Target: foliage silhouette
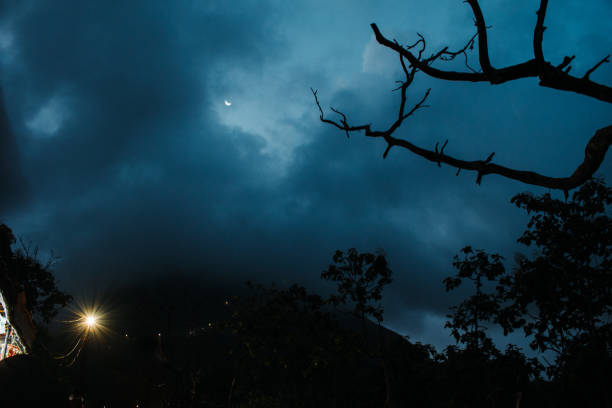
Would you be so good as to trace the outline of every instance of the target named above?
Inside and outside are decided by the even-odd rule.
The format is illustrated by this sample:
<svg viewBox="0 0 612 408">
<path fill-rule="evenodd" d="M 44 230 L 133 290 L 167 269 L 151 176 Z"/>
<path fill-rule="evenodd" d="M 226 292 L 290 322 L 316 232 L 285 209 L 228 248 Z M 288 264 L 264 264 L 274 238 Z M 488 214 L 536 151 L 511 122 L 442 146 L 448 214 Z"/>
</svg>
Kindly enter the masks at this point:
<svg viewBox="0 0 612 408">
<path fill-rule="evenodd" d="M 320 274 L 322 279 L 337 282 L 337 293 L 330 296 L 327 302 L 336 306 L 341 305 L 352 304 L 353 308 L 351 313 L 361 321 L 363 349 L 370 358 L 381 361 L 385 382 L 385 406 L 390 406 L 392 397 L 392 391 L 391 368 L 382 332 L 382 325 L 384 309 L 380 303 L 382 299 L 382 291 L 384 286 L 392 282 L 392 272 L 388 265 L 384 252 L 380 250 L 376 253 L 360 253 L 354 248 L 349 248 L 346 253 L 337 249 L 333 257 L 334 264 L 329 265 L 327 269 Z M 372 348 L 367 346 L 368 336 L 366 325 L 366 320 L 369 315 L 378 322 L 378 347 Z"/>
<path fill-rule="evenodd" d="M 236 340 L 230 351 L 235 367 L 228 397 L 229 406 L 310 406 L 314 404 L 318 406 L 349 406 L 353 403 L 358 404 L 359 399 L 371 400 L 370 393 L 377 393 L 376 388 L 370 385 L 361 387 L 363 392 L 356 392 L 352 384 L 367 381 L 356 374 L 359 366 L 368 362 L 360 351 L 361 346 L 351 331 L 343 328 L 333 313 L 327 310 L 323 299 L 317 295 L 308 294 L 304 287 L 296 285 L 284 290 L 251 285 L 253 292 L 250 296 L 234 298 L 227 303 L 232 311 L 232 317 L 222 328 L 231 332 Z"/>
<path fill-rule="evenodd" d="M 72 297 L 57 288 L 53 271 L 53 267 L 55 263 L 55 259 L 52 255 L 46 263 L 41 263 L 38 258 L 38 250 L 20 240 L 21 247 L 14 252 L 12 246 L 17 242 L 10 228 L 4 224 L 0 224 L 0 272 L 4 283 L 3 287 L 11 288 L 7 292 L 17 292 L 24 291 L 26 296 L 27 308 L 37 320 L 48 323 L 57 313 L 60 308 L 65 306 L 71 301 Z"/>
<path fill-rule="evenodd" d="M 500 295 L 514 302 L 503 311 L 501 322 L 505 330 L 511 331 L 518 327 L 522 327 L 526 335 L 533 335 L 532 348 L 542 351 L 553 350 L 560 354 L 564 354 L 572 339 L 581 339 L 584 343 L 594 336 L 600 336 L 604 327 L 604 320 L 609 317 L 612 310 L 612 220 L 609 215 L 609 207 L 612 202 L 612 190 L 601 181 L 594 178 L 573 194 L 571 200 L 567 202 L 554 199 L 547 193 L 538 198 L 528 194 L 518 194 L 511 201 L 529 213 L 534 213 L 528 224 L 528 229 L 517 241 L 527 246 L 535 245 L 537 252 L 532 260 L 521 254 L 516 257 L 518 265 L 514 273 L 500 280 Z"/>
<path fill-rule="evenodd" d="M 475 251 L 469 246 L 462 248 L 463 259 L 455 256 L 453 265 L 458 271 L 457 276 L 446 278 L 443 281 L 447 292 L 460 286 L 463 280 L 473 281 L 476 293 L 458 305 L 451 308 L 453 313 L 446 316 L 452 319 L 444 324 L 446 328 L 450 328 L 452 334 L 456 341 L 467 345 L 468 349 L 490 355 L 495 354 L 496 350 L 490 337 L 486 335 L 486 323 L 490 322 L 498 312 L 500 307 L 499 300 L 495 294 L 484 292 L 483 287 L 487 281 L 495 281 L 505 270 L 501 262 L 503 258 L 497 254 L 489 255 L 480 249 Z"/>
<path fill-rule="evenodd" d="M 328 269 L 321 273 L 321 279 L 337 282 L 337 294 L 330 296 L 329 302 L 335 305 L 353 303 L 352 313 L 363 321 L 368 316 L 372 316 L 379 323 L 383 321 L 384 308 L 379 303 L 382 298 L 382 291 L 384 286 L 392 282 L 392 273 L 388 266 L 384 253 L 380 250 L 377 254 L 369 253 L 358 253 L 355 248 L 351 248 L 345 253 L 337 249 L 333 257 L 334 264 L 329 265 Z"/>
<path fill-rule="evenodd" d="M 463 249 L 463 259 L 455 258 L 454 266 L 459 270 L 457 276 L 444 279 L 447 290 L 455 289 L 466 279 L 475 282 L 476 293 L 453 309 L 452 320 L 446 324 L 457 341 L 468 346 L 464 351 L 453 348 L 447 349 L 446 357 L 451 361 L 467 355 L 468 378 L 484 373 L 480 381 L 491 388 L 490 380 L 500 368 L 491 369 L 491 362 L 500 361 L 501 355 L 487 336 L 483 324 L 497 323 L 504 331 L 504 335 L 519 329 L 531 340 L 530 347 L 537 352 L 553 351 L 556 355 L 555 363 L 547 365 L 547 373 L 557 394 L 555 399 L 560 406 L 584 405 L 585 399 L 597 406 L 609 406 L 610 396 L 607 386 L 612 382 L 612 325 L 609 320 L 612 311 L 612 220 L 609 215 L 612 201 L 612 190 L 600 179 L 591 179 L 572 195 L 571 200 L 561 201 L 546 194 L 536 197 L 530 194 L 520 194 L 513 197 L 512 202 L 532 215 L 525 231 L 518 240 L 523 245 L 536 247 L 532 258 L 517 253 L 515 269 L 507 273 L 499 254 L 490 255 L 481 250 Z M 514 347 L 505 351 L 515 363 L 516 370 L 531 377 L 532 385 L 540 381 L 539 373 L 544 369 L 538 361 L 526 358 Z M 486 293 L 484 279 L 498 283 Z"/>
<path fill-rule="evenodd" d="M 465 345 L 465 350 L 455 346 L 447 347 L 444 354 L 444 369 L 448 378 L 458 379 L 450 385 L 449 395 L 452 399 L 452 405 L 465 404 L 472 406 L 493 406 L 514 401 L 518 405 L 524 391 L 529 384 L 529 379 L 539 379 L 542 368 L 536 359 L 527 359 L 519 348 L 510 343 L 504 353 L 498 350 L 493 341 L 487 334 L 487 327 L 496 321 L 502 307 L 503 300 L 491 285 L 506 273 L 502 262 L 503 258 L 497 254 L 490 255 L 482 250 L 474 250 L 468 246 L 461 249 L 462 257 L 455 256 L 453 265 L 457 270 L 457 275 L 445 278 L 443 282 L 447 291 L 453 290 L 460 286 L 465 280 L 473 283 L 475 293 L 456 306 L 451 307 L 451 314 L 447 315 L 450 320 L 445 323 L 445 328 L 449 328 L 457 343 Z"/>
<path fill-rule="evenodd" d="M 533 258 L 517 255 L 517 267 L 513 273 L 500 280 L 499 295 L 513 302 L 502 310 L 499 321 L 507 332 L 521 327 L 526 336 L 534 336 L 529 346 L 538 351 L 553 350 L 556 354 L 556 362 L 548 368 L 548 374 L 559 384 L 566 401 L 580 402 L 578 396 L 590 395 L 590 401 L 610 404 L 611 396 L 607 386 L 612 382 L 612 280 L 612 220 L 611 216 L 612 190 L 600 179 L 592 179 L 575 192 L 569 201 L 554 200 L 548 193 L 538 197 L 527 194 L 519 194 L 511 200 L 519 207 L 533 214 L 525 232 L 518 241 L 527 246 L 535 246 L 537 250 Z"/>
</svg>

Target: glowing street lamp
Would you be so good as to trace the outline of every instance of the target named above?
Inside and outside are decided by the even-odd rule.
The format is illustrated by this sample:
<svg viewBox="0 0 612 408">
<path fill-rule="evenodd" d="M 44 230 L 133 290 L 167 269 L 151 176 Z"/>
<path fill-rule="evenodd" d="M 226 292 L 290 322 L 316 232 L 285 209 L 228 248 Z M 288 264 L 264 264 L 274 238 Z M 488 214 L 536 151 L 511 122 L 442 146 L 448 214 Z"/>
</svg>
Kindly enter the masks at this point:
<svg viewBox="0 0 612 408">
<path fill-rule="evenodd" d="M 89 315 L 85 317 L 85 324 L 89 330 L 96 328 L 95 327 L 97 322 L 97 317 L 93 315 Z"/>
</svg>

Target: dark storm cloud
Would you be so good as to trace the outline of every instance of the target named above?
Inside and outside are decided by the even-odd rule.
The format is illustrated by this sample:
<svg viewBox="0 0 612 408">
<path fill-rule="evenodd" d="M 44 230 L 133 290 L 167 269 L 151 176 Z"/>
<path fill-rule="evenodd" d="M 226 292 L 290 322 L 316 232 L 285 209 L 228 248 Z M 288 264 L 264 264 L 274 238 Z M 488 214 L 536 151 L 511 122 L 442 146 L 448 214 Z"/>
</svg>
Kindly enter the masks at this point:
<svg viewBox="0 0 612 408">
<path fill-rule="evenodd" d="M 160 264 L 197 267 L 207 258 L 211 264 L 223 263 L 224 254 L 217 257 L 216 243 L 231 248 L 232 242 L 210 238 L 224 229 L 218 226 L 228 204 L 253 187 L 252 175 L 264 175 L 266 164 L 258 151 L 262 144 L 255 136 L 217 126 L 206 95 L 206 82 L 216 80 L 208 75 L 215 65 L 249 64 L 254 69 L 272 54 L 262 55 L 260 46 L 270 31 L 257 19 L 246 21 L 246 13 L 220 9 L 208 10 L 173 8 L 164 3 L 123 3 L 115 7 L 79 2 L 59 7 L 53 2 L 36 2 L 13 23 L 20 72 L 12 74 L 26 83 L 29 92 L 12 94 L 14 104 L 23 108 L 15 114 L 22 134 L 34 133 L 25 126 L 38 109 L 59 93 L 68 113 L 56 134 L 23 140 L 33 198 L 23 206 L 44 219 L 44 234 L 58 235 L 56 251 L 71 253 L 65 265 L 72 278 L 93 272 L 118 276 L 134 269 L 148 269 Z M 256 11 L 265 14 L 265 6 L 248 14 L 250 20 Z M 239 151 L 246 151 L 247 159 L 241 161 Z M 276 46 L 273 39 L 265 41 L 267 46 Z"/>
<path fill-rule="evenodd" d="M 2 90 L 0 87 L 0 198 L 0 214 L 13 208 L 23 198 L 25 191 L 25 180 L 23 176 L 16 141 L 7 114 Z"/>
<path fill-rule="evenodd" d="M 177 144 L 195 122 L 184 124 L 185 118 L 199 118 L 207 113 L 201 108 L 205 100 L 201 82 L 208 68 L 216 63 L 230 64 L 251 63 L 258 60 L 257 41 L 257 24 L 247 29 L 240 16 L 223 15 L 199 15 L 191 10 L 177 10 L 160 3 L 123 3 L 115 7 L 103 7 L 101 3 L 74 2 L 71 6 L 58 7 L 51 1 L 34 6 L 21 20 L 15 35 L 25 82 L 29 84 L 30 92 L 23 97 L 29 106 L 42 106 L 57 93 L 64 93 L 70 114 L 60 135 L 31 147 L 37 166 L 34 173 L 47 177 L 49 181 L 62 177 L 76 189 L 101 177 L 114 164 L 136 156 L 147 156 L 149 149 L 163 153 L 167 145 Z"/>
</svg>

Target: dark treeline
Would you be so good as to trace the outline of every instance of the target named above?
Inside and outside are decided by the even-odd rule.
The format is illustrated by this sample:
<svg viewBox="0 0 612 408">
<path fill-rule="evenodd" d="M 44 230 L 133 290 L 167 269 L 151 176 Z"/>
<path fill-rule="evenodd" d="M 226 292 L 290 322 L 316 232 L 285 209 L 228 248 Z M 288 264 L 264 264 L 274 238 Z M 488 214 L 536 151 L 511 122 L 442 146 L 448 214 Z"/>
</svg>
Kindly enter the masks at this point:
<svg viewBox="0 0 612 408">
<path fill-rule="evenodd" d="M 501 255 L 465 246 L 453 260 L 454 273 L 442 282 L 448 292 L 461 286 L 469 289 L 467 297 L 449 311 L 446 326 L 457 343 L 442 350 L 412 341 L 382 326 L 384 311 L 381 304 L 384 287 L 392 282 L 392 273 L 384 253 L 361 253 L 354 249 L 335 252 L 332 263 L 320 276 L 337 287 L 329 298 L 314 294 L 299 285 L 281 288 L 249 284 L 249 290 L 240 296 L 214 298 L 214 303 L 224 309 L 216 319 L 202 315 L 203 306 L 188 313 L 160 303 L 181 295 L 186 299 L 196 299 L 198 290 L 165 283 L 158 294 L 152 286 L 139 295 L 138 290 L 129 290 L 129 300 L 143 317 L 138 330 L 118 329 L 111 335 L 91 338 L 71 364 L 49 358 L 53 354 L 44 347 L 35 348 L 35 355 L 21 358 L 44 366 L 53 375 L 58 404 L 65 404 L 68 395 L 86 395 L 87 406 L 236 407 L 611 407 L 612 374 L 612 219 L 610 215 L 612 192 L 600 179 L 590 180 L 565 201 L 545 195 L 518 194 L 511 202 L 532 216 L 519 241 L 529 251 L 529 255 L 515 254 L 511 268 Z M 530 356 L 513 344 L 500 351 L 487 331 L 497 326 L 506 334 L 520 332 L 530 341 Z M 54 298 L 62 305 L 68 298 L 48 286 L 48 302 L 29 301 L 35 316 L 50 317 Z M 36 296 L 34 288 L 39 282 L 26 272 L 25 252 L 11 253 L 12 260 L 21 264 L 22 288 Z M 0 364 L 0 381 L 20 376 L 8 360 Z M 156 324 L 160 331 L 147 332 L 146 327 Z M 43 265 L 33 262 L 42 277 Z"/>
</svg>

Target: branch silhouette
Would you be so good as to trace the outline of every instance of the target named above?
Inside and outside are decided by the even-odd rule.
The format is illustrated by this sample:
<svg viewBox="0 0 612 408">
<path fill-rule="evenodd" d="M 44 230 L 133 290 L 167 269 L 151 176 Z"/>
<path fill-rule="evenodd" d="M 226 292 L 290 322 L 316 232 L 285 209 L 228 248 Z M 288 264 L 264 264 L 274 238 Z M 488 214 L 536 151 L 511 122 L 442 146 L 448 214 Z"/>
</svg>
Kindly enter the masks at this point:
<svg viewBox="0 0 612 408">
<path fill-rule="evenodd" d="M 376 24 L 372 22 L 371 27 L 378 43 L 398 53 L 405 78 L 396 89 L 401 91 L 401 100 L 397 119 L 385 130 L 373 130 L 369 124 L 361 125 L 350 125 L 346 115 L 338 109 L 331 108 L 341 119 L 335 120 L 326 118 L 318 98 L 317 91 L 311 89 L 320 113 L 320 120 L 344 131 L 348 137 L 351 132 L 364 131 L 366 136 L 383 138 L 388 143 L 383 158 L 387 156 L 392 146 L 399 146 L 441 166 L 441 162 L 457 169 L 457 175 L 463 170 L 476 172 L 476 183 L 480 184 L 484 175 L 495 174 L 527 184 L 560 190 L 566 192 L 581 185 L 591 178 L 601 165 L 612 142 L 612 125 L 597 130 L 586 145 L 584 160 L 569 177 L 550 177 L 531 171 L 519 170 L 503 166 L 492 162 L 494 153 L 481 160 L 465 160 L 448 155 L 444 152 L 448 139 L 439 150 L 439 141 L 431 151 L 392 135 L 416 110 L 426 107 L 424 103 L 432 89 L 428 89 L 423 98 L 406 113 L 406 91 L 414 79 L 416 72 L 420 71 L 434 78 L 451 81 L 486 82 L 495 85 L 523 78 L 538 77 L 540 86 L 577 93 L 605 102 L 612 103 L 612 88 L 592 81 L 589 76 L 604 64 L 610 62 L 610 54 L 603 58 L 581 77 L 573 76 L 569 74 L 574 56 L 565 56 L 562 62 L 555 66 L 546 60 L 542 49 L 543 35 L 546 28 L 544 24 L 548 4 L 548 0 L 541 0 L 534 29 L 533 40 L 534 58 L 517 64 L 495 69 L 490 60 L 487 35 L 487 26 L 481 9 L 477 0 L 466 0 L 472 10 L 477 31 L 462 49 L 452 52 L 446 47 L 427 58 L 423 57 L 426 47 L 425 37 L 417 33 L 419 38 L 413 45 L 403 46 L 395 40 L 391 40 L 384 36 Z M 449 61 L 460 55 L 464 56 L 467 72 L 444 70 L 431 66 L 436 60 Z M 476 38 L 478 42 L 478 59 L 481 70 L 477 71 L 468 64 L 467 52 L 473 49 Z"/>
</svg>

